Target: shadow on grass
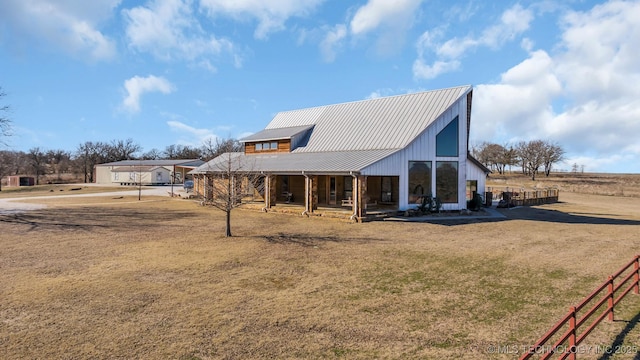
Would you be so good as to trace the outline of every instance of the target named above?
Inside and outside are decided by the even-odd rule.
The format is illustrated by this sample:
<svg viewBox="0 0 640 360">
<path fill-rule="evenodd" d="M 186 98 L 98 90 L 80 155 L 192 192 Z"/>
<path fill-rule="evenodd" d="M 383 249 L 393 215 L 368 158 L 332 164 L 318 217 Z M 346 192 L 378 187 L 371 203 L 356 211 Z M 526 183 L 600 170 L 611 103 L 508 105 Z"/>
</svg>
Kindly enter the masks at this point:
<svg viewBox="0 0 640 360">
<path fill-rule="evenodd" d="M 612 214 L 582 213 L 568 213 L 556 210 L 551 210 L 538 207 L 534 208 L 528 208 L 522 207 L 501 212 L 506 215 L 508 219 L 535 220 L 540 221 L 573 224 L 585 224 L 608 225 L 640 225 L 640 221 L 618 218 L 599 217 L 602 216 L 617 216 Z"/>
<path fill-rule="evenodd" d="M 621 320 L 616 321 L 623 321 L 627 323 L 625 327 L 616 337 L 610 346 L 611 351 L 606 352 L 597 360 L 609 360 L 615 355 L 620 353 L 620 351 L 616 351 L 616 349 L 620 349 L 623 345 L 627 336 L 631 331 L 635 329 L 640 322 L 640 313 L 637 313 L 631 320 L 627 321 Z M 636 360 L 640 360 L 640 352 L 637 352 L 633 359 Z"/>
<path fill-rule="evenodd" d="M 314 247 L 322 244 L 329 243 L 361 242 L 369 242 L 377 240 L 375 239 L 350 238 L 339 236 L 325 236 L 310 234 L 306 234 L 294 233 L 290 234 L 281 232 L 274 235 L 265 235 L 257 236 L 258 238 L 263 239 L 270 243 L 277 244 L 292 244 L 307 247 Z"/>
<path fill-rule="evenodd" d="M 141 209 L 113 208 L 99 208 L 88 207 L 84 208 L 38 210 L 4 215 L 0 215 L 0 224 L 27 225 L 28 231 L 52 229 L 90 231 L 94 229 L 132 229 L 156 225 L 164 221 L 170 221 L 190 218 L 195 214 L 185 211 L 153 211 Z"/>
<path fill-rule="evenodd" d="M 459 218 L 447 220 L 447 217 L 430 219 L 428 222 L 448 226 L 490 222 L 499 222 L 513 220 L 529 220 L 547 222 L 570 224 L 616 225 L 625 225 L 636 226 L 640 225 L 640 221 L 627 219 L 613 218 L 620 215 L 610 214 L 586 213 L 569 213 L 556 210 L 545 209 L 540 207 L 517 207 L 519 208 L 503 209 L 499 210 L 506 217 L 502 218 L 493 217 L 462 219 Z M 610 218 L 599 216 L 612 216 Z"/>
</svg>

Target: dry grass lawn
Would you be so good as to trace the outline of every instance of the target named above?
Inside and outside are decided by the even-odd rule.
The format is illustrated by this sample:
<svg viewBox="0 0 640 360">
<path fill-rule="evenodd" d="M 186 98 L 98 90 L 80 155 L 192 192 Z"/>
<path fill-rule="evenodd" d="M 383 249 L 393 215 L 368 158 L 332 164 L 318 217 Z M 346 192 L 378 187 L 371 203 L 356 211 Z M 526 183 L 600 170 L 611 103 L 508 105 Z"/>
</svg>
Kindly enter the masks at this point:
<svg viewBox="0 0 640 360">
<path fill-rule="evenodd" d="M 136 198 L 46 199 L 47 209 L 0 217 L 0 359 L 75 359 L 96 358 L 141 359 L 375 359 L 516 359 L 516 354 L 493 354 L 492 345 L 519 347 L 532 344 L 569 309 L 640 251 L 640 206 L 637 198 L 563 193 L 559 204 L 505 210 L 506 220 L 429 223 L 401 223 L 379 222 L 355 224 L 334 220 L 235 210 L 232 215 L 234 238 L 224 238 L 224 213 L 200 206 L 192 201 L 159 197 Z M 640 347 L 640 296 L 630 295 L 618 310 L 616 323 L 604 323 L 586 340 L 587 346 L 621 344 Z M 638 354 L 618 354 L 610 359 L 638 359 Z M 599 359 L 601 355 L 587 354 L 579 359 Z"/>
</svg>

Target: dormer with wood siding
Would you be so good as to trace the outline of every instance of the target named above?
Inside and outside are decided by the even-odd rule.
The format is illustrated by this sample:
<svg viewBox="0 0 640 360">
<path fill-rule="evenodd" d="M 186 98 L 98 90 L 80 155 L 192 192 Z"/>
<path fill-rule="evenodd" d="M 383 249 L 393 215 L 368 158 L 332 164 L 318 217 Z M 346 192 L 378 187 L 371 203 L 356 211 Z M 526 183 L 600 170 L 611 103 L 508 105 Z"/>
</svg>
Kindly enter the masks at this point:
<svg viewBox="0 0 640 360">
<path fill-rule="evenodd" d="M 303 145 L 314 125 L 308 125 L 306 126 L 301 126 L 272 129 L 266 129 L 257 133 L 241 139 L 240 142 L 244 143 L 244 150 L 245 154 L 262 154 L 267 153 L 290 152 L 299 146 Z"/>
</svg>

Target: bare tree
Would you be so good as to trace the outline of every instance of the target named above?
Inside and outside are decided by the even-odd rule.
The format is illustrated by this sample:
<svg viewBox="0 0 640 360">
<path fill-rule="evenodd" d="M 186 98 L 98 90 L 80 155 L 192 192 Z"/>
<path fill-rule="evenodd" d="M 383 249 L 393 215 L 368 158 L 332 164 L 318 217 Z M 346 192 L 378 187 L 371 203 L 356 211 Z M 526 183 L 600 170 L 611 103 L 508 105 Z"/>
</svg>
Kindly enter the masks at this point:
<svg viewBox="0 0 640 360">
<path fill-rule="evenodd" d="M 9 175 L 16 175 L 23 174 L 27 172 L 28 164 L 29 160 L 27 154 L 21 151 L 15 152 L 9 152 L 13 155 L 9 157 L 10 162 L 9 165 L 10 168 Z"/>
<path fill-rule="evenodd" d="M 36 185 L 40 184 L 39 183 L 40 176 L 45 174 L 46 168 L 45 166 L 47 162 L 47 158 L 46 153 L 43 152 L 38 146 L 29 150 L 28 156 L 31 169 L 36 178 Z"/>
<path fill-rule="evenodd" d="M 203 159 L 207 161 L 213 159 L 222 154 L 228 152 L 243 152 L 243 145 L 237 140 L 232 138 L 222 139 L 217 139 L 209 138 L 203 142 L 202 151 L 202 155 Z"/>
<path fill-rule="evenodd" d="M 106 146 L 106 162 L 112 162 L 124 160 L 130 160 L 135 159 L 135 154 L 141 151 L 142 147 L 138 144 L 134 143 L 133 139 L 130 138 L 126 140 L 112 140 L 110 145 Z"/>
<path fill-rule="evenodd" d="M 202 151 L 201 149 L 184 145 L 170 145 L 165 148 L 165 150 L 163 154 L 165 158 L 170 159 L 200 159 L 202 156 Z"/>
<path fill-rule="evenodd" d="M 534 180 L 540 168 L 544 163 L 544 156 L 546 147 L 546 143 L 540 139 L 527 142 L 519 142 L 516 148 L 522 165 L 524 173 L 529 175 Z"/>
<path fill-rule="evenodd" d="M 10 175 L 12 169 L 11 165 L 13 161 L 14 154 L 12 152 L 8 151 L 0 151 L 0 191 L 2 191 L 2 185 L 1 180 L 6 176 Z"/>
<path fill-rule="evenodd" d="M 156 160 L 161 158 L 163 156 L 162 155 L 161 151 L 155 148 L 152 149 L 142 154 L 142 159 L 145 160 Z"/>
<path fill-rule="evenodd" d="M 503 174 L 505 171 L 507 166 L 509 166 L 511 172 L 511 166 L 517 165 L 518 161 L 517 150 L 511 145 L 503 145 L 503 151 L 500 156 L 499 161 L 502 165 Z"/>
<path fill-rule="evenodd" d="M 473 157 L 475 158 L 488 168 L 492 170 L 492 160 L 490 155 L 487 149 L 491 143 L 486 142 L 482 142 L 482 143 L 474 145 L 471 150 Z"/>
<path fill-rule="evenodd" d="M 6 143 L 1 139 L 12 135 L 11 130 L 11 121 L 7 115 L 10 109 L 8 105 L 4 105 L 0 104 L 0 145 L 6 145 Z M 0 100 L 7 95 L 0 86 Z"/>
<path fill-rule="evenodd" d="M 94 182 L 94 166 L 98 164 L 103 163 L 107 160 L 109 145 L 101 142 L 91 142 L 89 141 L 79 145 L 76 151 L 75 158 L 76 166 L 84 176 L 84 182 Z"/>
<path fill-rule="evenodd" d="M 565 152 L 564 149 L 557 144 L 545 142 L 545 150 L 543 155 L 544 159 L 544 170 L 547 177 L 549 176 L 552 168 L 552 165 L 561 161 L 564 160 L 564 156 Z"/>
<path fill-rule="evenodd" d="M 504 174 L 506 167 L 509 166 L 515 165 L 517 157 L 516 152 L 512 146 L 509 147 L 493 143 L 484 142 L 472 149 L 473 156 L 486 166 L 489 169 L 498 171 L 499 174 Z"/>
<path fill-rule="evenodd" d="M 250 195 L 252 195 L 254 191 L 263 192 L 263 176 L 253 170 L 255 165 L 241 152 L 228 152 L 219 156 L 203 165 L 205 182 L 203 204 L 212 206 L 225 212 L 226 216 L 226 221 L 225 236 L 228 237 L 232 236 L 231 227 L 231 213 L 233 209 L 243 204 L 243 199 Z"/>
<path fill-rule="evenodd" d="M 51 150 L 47 151 L 46 156 L 50 171 L 56 175 L 59 182 L 61 179 L 61 174 L 67 172 L 69 168 L 71 160 L 71 154 L 66 151 L 57 149 L 59 150 Z"/>
</svg>

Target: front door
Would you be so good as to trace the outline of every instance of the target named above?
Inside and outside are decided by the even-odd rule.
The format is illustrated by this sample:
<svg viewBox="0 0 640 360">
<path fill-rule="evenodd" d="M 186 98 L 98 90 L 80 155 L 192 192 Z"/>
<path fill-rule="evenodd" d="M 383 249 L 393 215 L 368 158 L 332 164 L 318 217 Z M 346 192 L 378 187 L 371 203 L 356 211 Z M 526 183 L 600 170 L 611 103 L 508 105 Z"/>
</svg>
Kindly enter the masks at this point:
<svg viewBox="0 0 640 360">
<path fill-rule="evenodd" d="M 336 204 L 336 177 L 332 176 L 329 179 L 329 195 L 328 199 L 329 199 L 328 203 L 334 205 Z"/>
</svg>

